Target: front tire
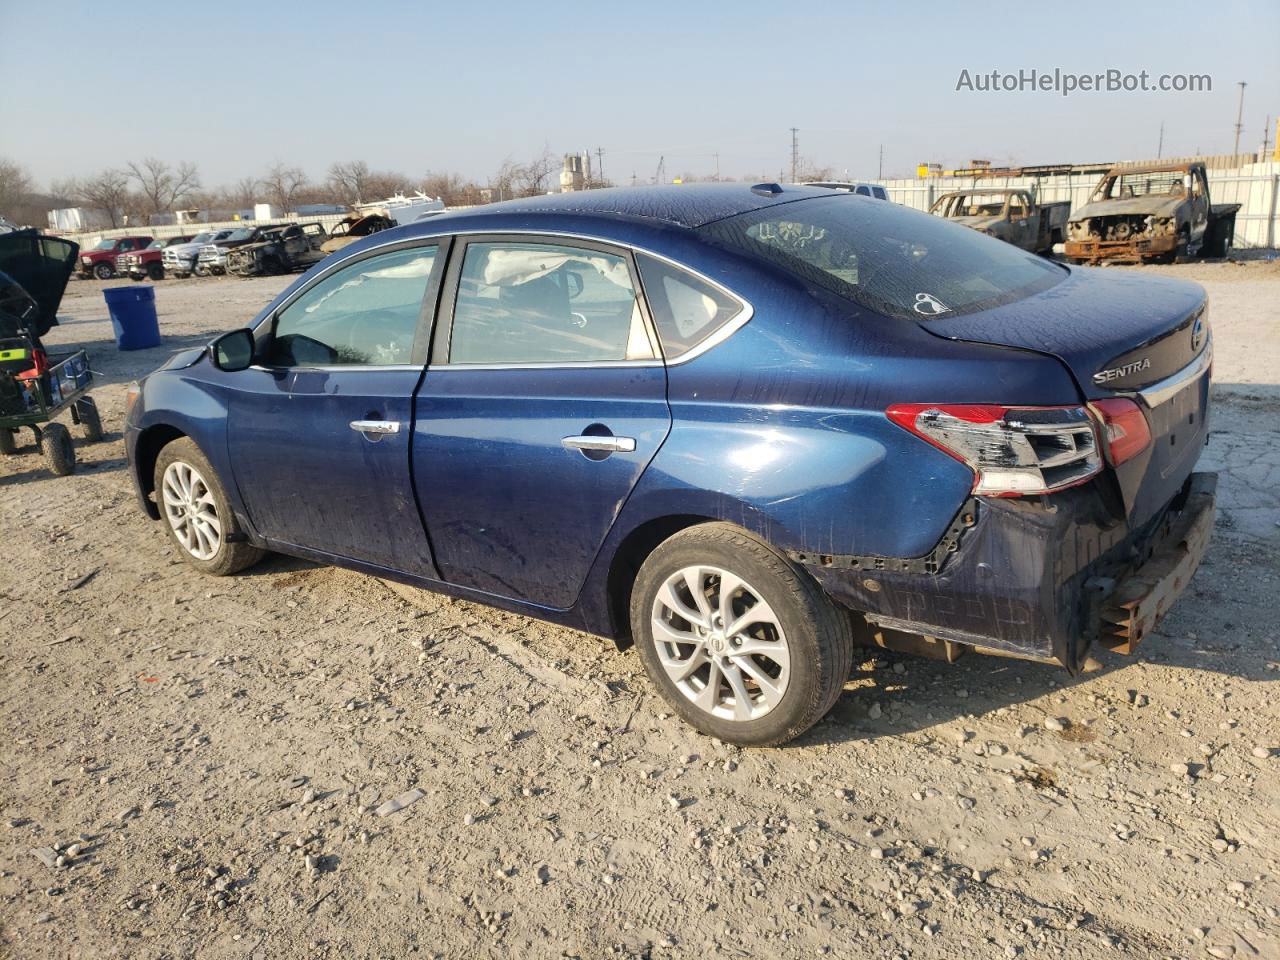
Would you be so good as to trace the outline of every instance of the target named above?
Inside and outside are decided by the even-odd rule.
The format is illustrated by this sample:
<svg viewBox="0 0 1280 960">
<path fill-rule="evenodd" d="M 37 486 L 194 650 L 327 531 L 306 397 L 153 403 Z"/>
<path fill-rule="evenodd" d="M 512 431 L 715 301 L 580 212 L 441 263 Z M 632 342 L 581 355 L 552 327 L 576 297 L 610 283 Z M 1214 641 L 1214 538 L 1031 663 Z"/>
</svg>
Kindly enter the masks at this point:
<svg viewBox="0 0 1280 960">
<path fill-rule="evenodd" d="M 661 544 L 644 562 L 633 587 L 630 614 L 633 636 L 649 677 L 675 711 L 696 729 L 726 742 L 756 746 L 783 744 L 805 732 L 827 713 L 838 698 L 851 669 L 853 646 L 849 617 L 830 600 L 812 578 L 768 544 L 729 524 L 709 523 L 686 529 Z"/>
<path fill-rule="evenodd" d="M 146 277 L 155 283 L 165 278 L 165 271 L 162 264 L 153 262 L 147 265 Z"/>
<path fill-rule="evenodd" d="M 9 428 L 4 428 L 0 427 L 0 455 L 7 455 L 14 454 L 17 449 L 17 436 L 15 431 Z"/>
<path fill-rule="evenodd" d="M 69 430 L 62 423 L 50 422 L 40 430 L 40 449 L 48 469 L 57 476 L 65 476 L 73 473 L 76 465 L 76 455 Z"/>
<path fill-rule="evenodd" d="M 93 269 L 93 275 L 100 280 L 108 280 L 114 278 L 116 274 L 114 268 L 109 263 L 101 262 L 95 265 Z"/>
<path fill-rule="evenodd" d="M 182 436 L 161 449 L 154 468 L 154 490 L 161 516 L 171 537 L 185 560 L 198 570 L 209 575 L 222 576 L 238 573 L 260 560 L 265 552 L 245 541 L 220 481 L 208 460 L 192 440 Z"/>
</svg>

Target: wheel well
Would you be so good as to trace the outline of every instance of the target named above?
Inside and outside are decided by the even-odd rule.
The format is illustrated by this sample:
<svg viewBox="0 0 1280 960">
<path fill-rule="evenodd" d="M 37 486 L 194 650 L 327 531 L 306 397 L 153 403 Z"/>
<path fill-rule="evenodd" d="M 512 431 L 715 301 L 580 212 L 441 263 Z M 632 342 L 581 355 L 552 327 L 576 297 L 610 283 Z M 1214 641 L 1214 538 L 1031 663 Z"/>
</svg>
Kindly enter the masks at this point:
<svg viewBox="0 0 1280 960">
<path fill-rule="evenodd" d="M 608 574 L 606 588 L 614 636 L 620 650 L 632 645 L 629 610 L 632 588 L 636 576 L 645 560 L 656 547 L 679 531 L 703 523 L 714 522 L 714 518 L 695 515 L 676 515 L 651 520 L 637 527 L 626 536 L 614 554 Z"/>
<path fill-rule="evenodd" d="M 160 451 L 171 442 L 187 435 L 176 428 L 164 423 L 147 428 L 140 436 L 135 447 L 135 467 L 137 471 L 139 486 L 145 495 L 149 497 L 154 491 L 154 467 Z M 158 508 L 149 507 L 148 512 L 154 510 L 153 519 L 158 519 L 159 515 Z"/>
</svg>

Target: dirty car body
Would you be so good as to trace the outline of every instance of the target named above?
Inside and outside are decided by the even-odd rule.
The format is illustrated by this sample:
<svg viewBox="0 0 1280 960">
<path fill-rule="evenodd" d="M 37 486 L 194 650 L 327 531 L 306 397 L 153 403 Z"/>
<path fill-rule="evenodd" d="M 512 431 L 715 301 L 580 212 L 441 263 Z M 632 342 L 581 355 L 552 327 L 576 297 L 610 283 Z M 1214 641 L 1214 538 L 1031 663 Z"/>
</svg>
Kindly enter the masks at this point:
<svg viewBox="0 0 1280 960">
<path fill-rule="evenodd" d="M 152 472 L 164 444 L 189 436 L 224 482 L 237 531 L 251 544 L 346 566 L 631 642 L 627 613 L 637 569 L 670 538 L 718 522 L 766 544 L 881 643 L 903 638 L 949 654 L 974 649 L 1081 667 L 1093 643 L 1132 648 L 1184 588 L 1203 552 L 1213 513 L 1213 476 L 1192 473 L 1206 436 L 1210 349 L 1204 292 L 1195 284 L 1062 267 L 936 217 L 871 199 L 807 187 L 718 186 L 602 191 L 501 204 L 380 233 L 352 245 L 297 280 L 253 321 L 242 369 L 225 369 L 209 350 L 183 352 L 143 382 L 127 421 L 127 450 L 143 507 L 158 516 Z M 346 298 L 413 274 L 422 292 L 393 317 L 383 297 L 343 328 L 306 327 Z"/>
<path fill-rule="evenodd" d="M 1113 168 L 1103 176 L 1087 204 L 1075 211 L 1069 224 L 1065 253 L 1069 260 L 1080 263 L 1168 261 L 1185 256 L 1224 256 L 1230 249 L 1238 204 L 1212 204 L 1204 163 L 1190 163 Z"/>
</svg>

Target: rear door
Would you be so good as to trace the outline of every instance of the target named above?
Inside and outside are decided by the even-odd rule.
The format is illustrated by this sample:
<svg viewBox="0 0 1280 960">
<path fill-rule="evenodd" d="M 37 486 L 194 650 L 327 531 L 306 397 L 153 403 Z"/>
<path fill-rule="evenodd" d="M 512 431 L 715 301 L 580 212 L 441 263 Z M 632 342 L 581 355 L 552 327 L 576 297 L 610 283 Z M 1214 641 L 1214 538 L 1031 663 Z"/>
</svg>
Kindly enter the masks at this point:
<svg viewBox="0 0 1280 960">
<path fill-rule="evenodd" d="M 636 483 L 670 429 L 665 370 L 629 252 L 579 239 L 509 236 L 471 237 L 452 254 L 431 361 L 415 401 L 413 452 L 415 487 L 442 579 L 456 584 L 557 609 L 572 606 L 602 543 Z"/>
<path fill-rule="evenodd" d="M 228 440 L 236 481 L 255 530 L 270 540 L 426 577 L 436 576 L 413 492 L 409 457 L 413 395 L 425 365 L 429 324 L 446 256 L 447 242 L 435 239 L 378 248 L 347 260 L 318 276 L 258 329 L 258 363 L 233 376 L 234 387 L 229 402 Z"/>
</svg>

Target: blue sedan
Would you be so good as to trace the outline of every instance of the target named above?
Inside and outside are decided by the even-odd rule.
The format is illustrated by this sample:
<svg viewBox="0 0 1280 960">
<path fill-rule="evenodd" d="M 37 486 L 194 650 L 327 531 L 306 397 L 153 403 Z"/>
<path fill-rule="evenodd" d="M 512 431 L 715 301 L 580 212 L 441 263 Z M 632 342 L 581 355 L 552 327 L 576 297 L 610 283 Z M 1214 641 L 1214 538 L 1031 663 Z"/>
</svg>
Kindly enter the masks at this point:
<svg viewBox="0 0 1280 960">
<path fill-rule="evenodd" d="M 654 685 L 688 723 L 728 742 L 775 745 L 797 736 L 827 714 L 847 681 L 856 643 L 946 658 L 978 650 L 1084 669 L 1098 647 L 1131 652 L 1185 587 L 1206 548 L 1214 510 L 1214 476 L 1192 471 L 1205 440 L 1211 348 L 1204 293 L 1196 284 L 1061 266 L 969 230 L 883 201 L 811 187 L 764 184 L 603 190 L 516 201 L 454 213 L 359 240 L 301 276 L 245 328 L 175 356 L 131 391 L 125 443 L 141 503 L 197 570 L 232 575 L 273 551 L 340 565 L 592 632 L 636 648 Z"/>
</svg>

